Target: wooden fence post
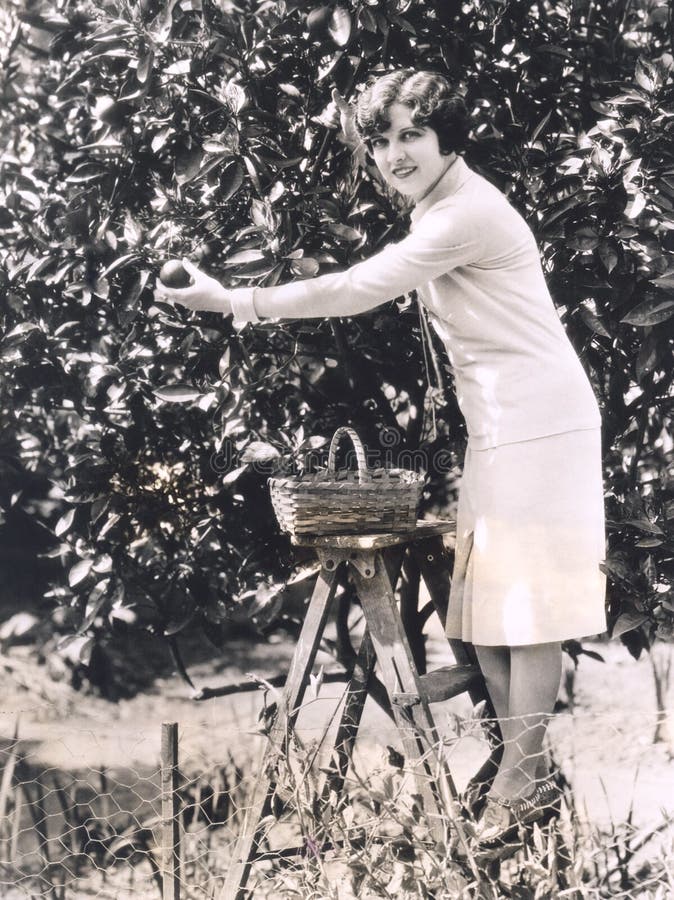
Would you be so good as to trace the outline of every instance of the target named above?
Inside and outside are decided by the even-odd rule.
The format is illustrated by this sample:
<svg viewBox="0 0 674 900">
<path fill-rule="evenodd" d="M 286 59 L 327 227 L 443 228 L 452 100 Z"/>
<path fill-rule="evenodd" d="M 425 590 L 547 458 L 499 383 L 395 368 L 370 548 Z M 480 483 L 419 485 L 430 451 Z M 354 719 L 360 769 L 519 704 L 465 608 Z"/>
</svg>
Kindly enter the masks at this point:
<svg viewBox="0 0 674 900">
<path fill-rule="evenodd" d="M 179 805 L 177 789 L 178 771 L 178 723 L 162 723 L 161 757 L 162 824 L 161 833 L 161 863 L 163 900 L 180 900 L 180 836 Z"/>
</svg>

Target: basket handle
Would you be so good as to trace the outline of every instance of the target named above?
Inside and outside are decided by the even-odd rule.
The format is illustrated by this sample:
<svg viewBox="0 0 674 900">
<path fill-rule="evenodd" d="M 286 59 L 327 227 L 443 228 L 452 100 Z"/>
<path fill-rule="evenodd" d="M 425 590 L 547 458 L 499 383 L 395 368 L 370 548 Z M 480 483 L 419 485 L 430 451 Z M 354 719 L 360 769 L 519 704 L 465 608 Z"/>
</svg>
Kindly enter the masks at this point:
<svg viewBox="0 0 674 900">
<path fill-rule="evenodd" d="M 336 454 L 341 437 L 347 436 L 351 439 L 356 453 L 357 468 L 357 472 L 359 480 L 367 473 L 367 468 L 365 452 L 363 445 L 358 435 L 355 430 L 347 426 L 342 426 L 336 430 L 332 438 L 329 450 L 327 470 L 330 475 L 335 475 L 335 470 Z"/>
</svg>

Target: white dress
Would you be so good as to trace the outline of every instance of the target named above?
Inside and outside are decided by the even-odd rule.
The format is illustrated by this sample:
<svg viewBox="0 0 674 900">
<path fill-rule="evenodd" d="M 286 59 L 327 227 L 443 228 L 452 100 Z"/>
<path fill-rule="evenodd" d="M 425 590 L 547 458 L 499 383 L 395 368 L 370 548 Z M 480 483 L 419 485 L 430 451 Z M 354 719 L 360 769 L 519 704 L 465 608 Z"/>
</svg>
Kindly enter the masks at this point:
<svg viewBox="0 0 674 900">
<path fill-rule="evenodd" d="M 467 449 L 461 486 L 457 522 L 457 542 L 446 629 L 449 637 L 486 646 L 538 644 L 597 634 L 605 630 L 604 594 L 606 581 L 599 567 L 605 549 L 600 430 L 596 429 L 568 432 L 482 450 Z"/>
</svg>

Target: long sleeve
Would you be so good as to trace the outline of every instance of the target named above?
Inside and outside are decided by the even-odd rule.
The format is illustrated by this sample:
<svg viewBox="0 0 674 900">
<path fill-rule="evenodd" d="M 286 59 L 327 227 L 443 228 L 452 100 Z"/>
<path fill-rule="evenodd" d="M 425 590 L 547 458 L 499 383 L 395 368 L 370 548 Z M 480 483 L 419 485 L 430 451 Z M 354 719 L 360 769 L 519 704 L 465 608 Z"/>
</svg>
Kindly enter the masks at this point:
<svg viewBox="0 0 674 900">
<path fill-rule="evenodd" d="M 454 210 L 445 208 L 425 214 L 411 234 L 398 243 L 389 245 L 382 251 L 342 272 L 331 273 L 306 280 L 290 282 L 279 286 L 254 289 L 254 302 L 250 289 L 231 292 L 234 320 L 239 323 L 256 321 L 260 318 L 277 318 L 286 319 L 351 316 L 365 312 L 422 285 L 455 267 L 477 261 L 483 249 L 478 230 L 468 216 L 456 214 Z"/>
</svg>

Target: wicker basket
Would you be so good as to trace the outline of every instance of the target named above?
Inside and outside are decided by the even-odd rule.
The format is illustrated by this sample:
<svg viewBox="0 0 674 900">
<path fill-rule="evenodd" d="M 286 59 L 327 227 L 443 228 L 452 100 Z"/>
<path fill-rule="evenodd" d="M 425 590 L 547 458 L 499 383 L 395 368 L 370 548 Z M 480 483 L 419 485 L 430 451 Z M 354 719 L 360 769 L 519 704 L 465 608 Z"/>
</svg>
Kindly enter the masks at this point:
<svg viewBox="0 0 674 900">
<path fill-rule="evenodd" d="M 281 528 L 293 535 L 357 534 L 367 533 L 412 531 L 416 526 L 418 506 L 425 481 L 425 474 L 403 469 L 367 469 L 364 448 L 356 432 L 349 427 L 340 427 L 334 434 L 330 445 L 327 469 L 312 475 L 269 478 L 269 482 L 273 507 Z M 335 460 L 338 443 L 343 436 L 349 436 L 356 451 L 357 471 L 335 470 Z"/>
</svg>

